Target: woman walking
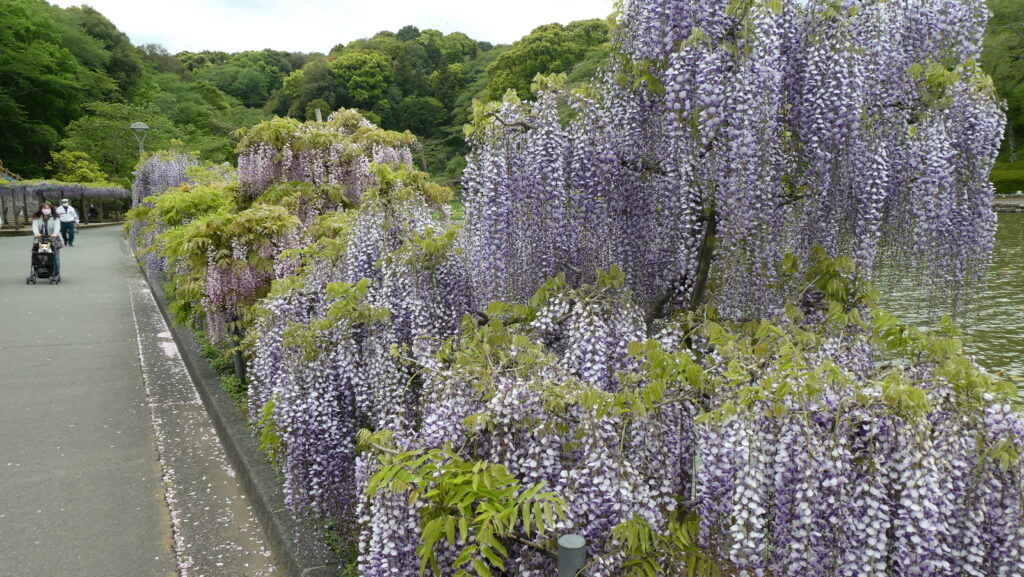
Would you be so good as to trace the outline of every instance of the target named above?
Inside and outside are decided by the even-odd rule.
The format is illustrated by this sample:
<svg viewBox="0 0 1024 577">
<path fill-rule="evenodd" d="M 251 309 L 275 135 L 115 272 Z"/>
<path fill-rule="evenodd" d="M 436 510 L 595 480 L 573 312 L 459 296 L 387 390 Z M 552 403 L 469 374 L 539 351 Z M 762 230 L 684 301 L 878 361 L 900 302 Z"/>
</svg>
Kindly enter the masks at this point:
<svg viewBox="0 0 1024 577">
<path fill-rule="evenodd" d="M 54 275 L 59 278 L 60 274 L 60 243 L 56 242 L 60 237 L 60 223 L 59 219 L 53 212 L 53 207 L 48 202 L 44 202 L 40 206 L 39 210 L 33 215 L 32 226 L 34 242 L 37 242 L 43 235 L 50 237 L 54 255 Z"/>
</svg>

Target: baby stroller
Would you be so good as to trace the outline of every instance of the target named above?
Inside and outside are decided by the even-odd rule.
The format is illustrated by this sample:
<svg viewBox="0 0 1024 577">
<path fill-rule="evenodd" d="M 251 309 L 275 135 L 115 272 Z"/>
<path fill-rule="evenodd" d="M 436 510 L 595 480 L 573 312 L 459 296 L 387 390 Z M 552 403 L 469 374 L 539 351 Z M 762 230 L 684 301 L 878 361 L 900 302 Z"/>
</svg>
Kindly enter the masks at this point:
<svg viewBox="0 0 1024 577">
<path fill-rule="evenodd" d="M 51 240 L 47 237 L 43 236 L 33 245 L 31 259 L 30 275 L 26 279 L 26 284 L 36 284 L 38 279 L 49 279 L 49 284 L 59 284 L 60 280 L 60 275 L 54 274 L 56 263 L 56 255 L 51 244 Z"/>
</svg>

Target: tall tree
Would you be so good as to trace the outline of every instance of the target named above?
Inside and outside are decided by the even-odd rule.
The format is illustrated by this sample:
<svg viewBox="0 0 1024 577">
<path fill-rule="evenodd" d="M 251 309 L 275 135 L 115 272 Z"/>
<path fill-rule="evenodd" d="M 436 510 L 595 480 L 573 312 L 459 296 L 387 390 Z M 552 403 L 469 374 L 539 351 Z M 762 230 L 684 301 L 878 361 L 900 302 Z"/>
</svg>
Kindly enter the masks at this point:
<svg viewBox="0 0 1024 577">
<path fill-rule="evenodd" d="M 993 15 L 989 22 L 982 55 L 982 63 L 985 69 L 991 76 L 1000 94 L 1007 102 L 1007 115 L 1008 121 L 1004 144 L 1007 160 L 1017 161 L 1019 148 L 1024 140 L 1024 4 L 1010 0 L 988 0 Z"/>
<path fill-rule="evenodd" d="M 65 150 L 52 153 L 52 159 L 47 165 L 47 169 L 52 171 L 52 177 L 59 181 L 73 183 L 106 184 L 108 177 L 86 152 Z"/>
<path fill-rule="evenodd" d="M 321 99 L 329 104 L 333 108 L 339 105 L 339 97 L 340 89 L 339 84 L 327 60 L 323 59 L 314 62 L 302 69 L 301 82 L 299 83 L 298 96 L 295 104 L 301 103 L 300 111 L 305 109 L 305 103 L 317 99 Z"/>
</svg>

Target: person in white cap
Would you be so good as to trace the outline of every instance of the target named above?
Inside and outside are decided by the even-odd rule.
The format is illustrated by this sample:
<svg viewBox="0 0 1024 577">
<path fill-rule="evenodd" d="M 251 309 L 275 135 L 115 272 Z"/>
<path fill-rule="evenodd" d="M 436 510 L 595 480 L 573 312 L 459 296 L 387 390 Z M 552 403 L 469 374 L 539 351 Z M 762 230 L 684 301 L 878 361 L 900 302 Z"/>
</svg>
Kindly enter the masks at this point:
<svg viewBox="0 0 1024 577">
<path fill-rule="evenodd" d="M 65 198 L 61 200 L 61 205 L 56 209 L 57 215 L 60 221 L 60 232 L 65 245 L 70 247 L 74 245 L 74 241 L 76 228 L 79 222 L 79 217 L 75 209 L 69 204 L 69 200 Z"/>
</svg>

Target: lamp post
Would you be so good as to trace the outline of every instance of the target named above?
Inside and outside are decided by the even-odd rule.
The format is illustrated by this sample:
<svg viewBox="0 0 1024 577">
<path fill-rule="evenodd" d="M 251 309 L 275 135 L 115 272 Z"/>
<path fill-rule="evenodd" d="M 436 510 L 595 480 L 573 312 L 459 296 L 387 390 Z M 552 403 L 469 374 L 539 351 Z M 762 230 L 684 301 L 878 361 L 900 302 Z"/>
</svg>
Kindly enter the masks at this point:
<svg viewBox="0 0 1024 577">
<path fill-rule="evenodd" d="M 135 122 L 129 126 L 134 134 L 139 146 L 139 152 L 140 160 L 144 153 L 144 141 L 149 128 L 144 122 Z"/>
</svg>

